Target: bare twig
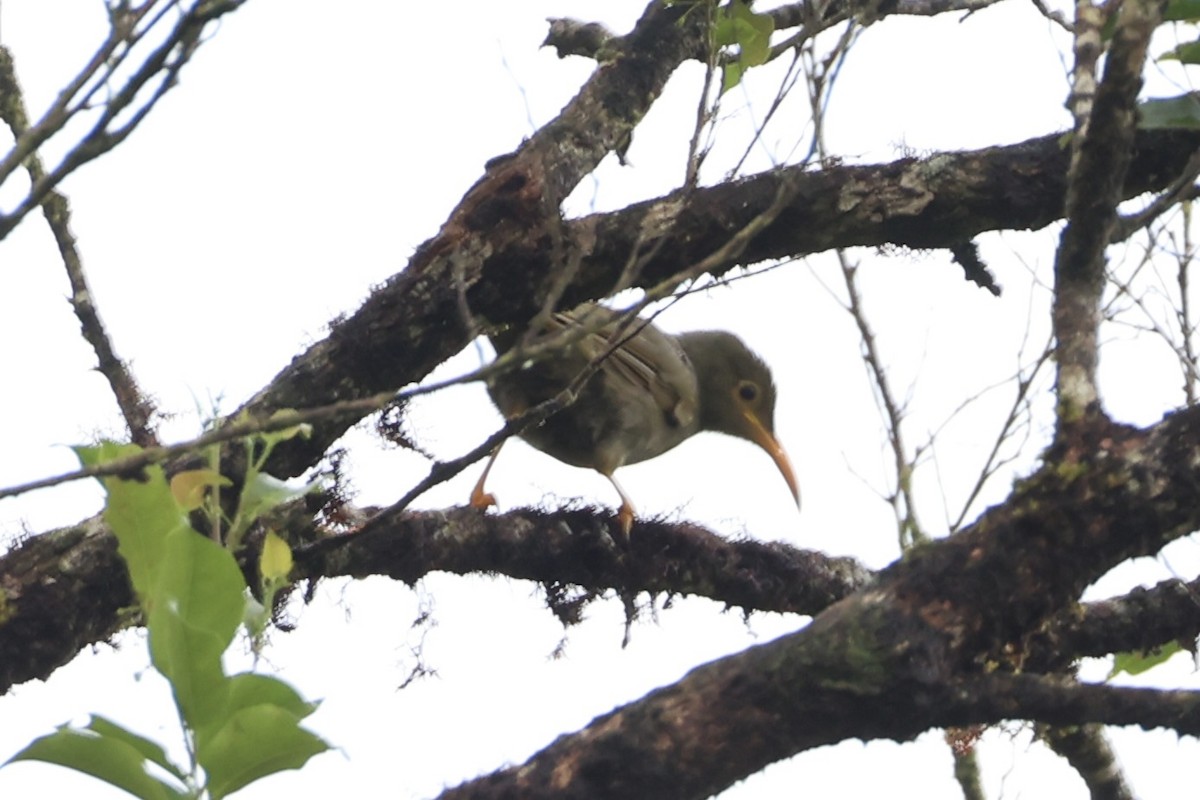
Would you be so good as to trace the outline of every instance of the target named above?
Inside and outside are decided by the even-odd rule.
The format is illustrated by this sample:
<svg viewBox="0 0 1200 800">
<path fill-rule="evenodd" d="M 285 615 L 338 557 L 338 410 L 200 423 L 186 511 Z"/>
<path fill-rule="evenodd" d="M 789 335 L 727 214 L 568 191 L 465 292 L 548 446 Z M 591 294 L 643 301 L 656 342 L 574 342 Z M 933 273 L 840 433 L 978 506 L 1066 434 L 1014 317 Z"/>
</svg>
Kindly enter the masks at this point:
<svg viewBox="0 0 1200 800">
<path fill-rule="evenodd" d="M 884 419 L 896 474 L 896 490 L 886 497 L 895 514 L 901 547 L 905 549 L 928 539 L 917 517 L 913 484 L 913 474 L 920 453 L 909 456 L 902 429 L 904 413 L 894 394 L 881 356 L 878 350 L 874 333 L 868 322 L 856 281 L 857 265 L 852 264 L 844 251 L 840 249 L 837 254 L 848 297 L 847 309 L 859 330 L 863 361 L 868 370 Z"/>
<path fill-rule="evenodd" d="M 81 325 L 83 336 L 97 354 L 99 370 L 107 380 L 127 425 L 132 441 L 144 447 L 154 446 L 159 443 L 151 424 L 155 406 L 141 389 L 126 365 L 117 355 L 96 308 L 74 237 L 70 229 L 70 210 L 66 198 L 54 189 L 45 194 L 42 204 L 44 214 L 56 242 L 71 285 L 70 302 Z M 5 47 L 0 48 L 0 118 L 11 130 L 15 140 L 20 141 L 28 132 L 28 122 L 21 89 L 17 80 L 10 51 Z M 35 150 L 27 155 L 24 162 L 32 183 L 36 185 L 45 178 L 45 169 Z"/>
<path fill-rule="evenodd" d="M 1015 379 L 1016 389 L 1013 400 L 972 487 L 965 498 L 955 519 L 949 525 L 949 532 L 955 532 L 962 527 L 972 507 L 981 494 L 988 481 L 1002 468 L 1013 461 L 1015 456 L 1002 457 L 1001 452 L 1005 445 L 1014 435 L 1023 416 L 1028 415 L 1032 389 L 1041 370 L 1053 359 L 1052 343 L 1047 343 L 1039 356 L 1030 367 L 1025 368 L 1013 378 L 1005 379 L 1004 384 Z M 946 423 L 964 409 L 968 403 L 977 398 L 970 398 L 951 413 Z M 934 450 L 934 437 L 930 437 L 929 450 Z"/>
<path fill-rule="evenodd" d="M 1056 9 L 1052 11 L 1043 0 L 1032 0 L 1033 5 L 1041 15 L 1050 21 L 1069 33 L 1074 33 L 1074 25 L 1066 18 L 1062 12 Z"/>
<path fill-rule="evenodd" d="M 1187 405 L 1195 404 L 1196 384 L 1200 380 L 1193 340 L 1195 325 L 1191 320 L 1189 268 L 1195 253 L 1190 234 L 1190 203 L 1182 206 L 1182 227 L 1183 245 L 1172 250 L 1177 268 L 1173 280 L 1168 280 L 1159 274 L 1155 252 L 1164 249 L 1156 243 L 1161 232 L 1148 228 L 1149 243 L 1135 267 L 1126 278 L 1109 271 L 1108 279 L 1118 291 L 1102 308 L 1103 320 L 1153 334 L 1170 348 L 1180 366 L 1183 396 Z M 1117 308 L 1118 300 L 1128 300 L 1141 314 L 1141 321 L 1123 319 L 1125 309 Z M 1151 272 L 1157 284 L 1141 289 L 1139 278 L 1144 272 Z M 1156 293 L 1170 307 L 1170 311 L 1155 308 L 1151 301 Z M 1170 296 L 1172 282 L 1179 293 L 1177 299 Z"/>
<path fill-rule="evenodd" d="M 203 33 L 209 24 L 244 4 L 245 0 L 199 0 L 180 14 L 174 25 L 129 78 L 112 92 L 91 128 L 66 154 L 58 165 L 32 186 L 26 196 L 10 213 L 0 215 L 0 239 L 5 238 L 31 210 L 41 205 L 47 194 L 76 169 L 121 144 L 140 124 L 166 93 L 176 85 L 178 75 L 203 41 Z M 156 0 L 150 0 L 131 10 L 125 6 L 115 15 L 110 35 L 84 70 L 59 96 L 56 102 L 0 162 L 0 182 L 4 181 L 41 144 L 64 128 L 72 118 L 92 108 L 92 99 L 102 88 L 113 90 L 109 84 L 118 68 L 140 41 L 157 38 L 149 34 L 170 12 L 178 8 L 180 0 L 167 1 L 150 16 Z M 147 25 L 137 27 L 143 19 L 151 20 Z"/>
<path fill-rule="evenodd" d="M 856 279 L 857 265 L 852 263 L 844 249 L 838 249 L 836 253 L 847 295 L 845 307 L 852 317 L 859 331 L 863 362 L 867 368 L 884 420 L 893 457 L 895 472 L 895 490 L 884 496 L 895 514 L 901 548 L 905 549 L 928 539 L 917 517 L 912 478 L 919 452 L 909 456 L 902 429 L 903 411 L 894 394 L 862 302 Z M 809 98 L 814 128 L 813 151 L 821 161 L 827 161 L 831 155 L 825 141 L 825 109 L 841 65 L 855 39 L 855 27 L 847 30 L 833 49 L 820 63 L 813 55 L 808 58 L 809 68 L 806 72 Z"/>
<path fill-rule="evenodd" d="M 92 467 L 87 467 L 58 475 L 0 489 L 0 499 L 85 478 L 112 476 L 137 476 L 145 468 L 186 454 L 199 452 L 208 446 L 260 433 L 278 431 L 332 417 L 350 414 L 362 415 L 382 408 L 396 400 L 396 393 L 388 392 L 365 398 L 301 410 L 280 410 L 265 419 L 250 417 L 233 421 L 193 439 L 171 445 L 147 447 L 135 454 Z"/>
<path fill-rule="evenodd" d="M 1196 326 L 1192 318 L 1190 303 L 1190 268 L 1195 252 L 1195 246 L 1191 238 L 1192 206 L 1190 202 L 1186 202 L 1182 204 L 1183 220 L 1183 246 L 1178 256 L 1178 287 L 1180 295 L 1180 304 L 1177 310 L 1177 321 L 1181 334 L 1183 354 L 1183 388 L 1187 406 L 1196 404 L 1197 366 L 1196 355 L 1193 338 Z"/>
</svg>

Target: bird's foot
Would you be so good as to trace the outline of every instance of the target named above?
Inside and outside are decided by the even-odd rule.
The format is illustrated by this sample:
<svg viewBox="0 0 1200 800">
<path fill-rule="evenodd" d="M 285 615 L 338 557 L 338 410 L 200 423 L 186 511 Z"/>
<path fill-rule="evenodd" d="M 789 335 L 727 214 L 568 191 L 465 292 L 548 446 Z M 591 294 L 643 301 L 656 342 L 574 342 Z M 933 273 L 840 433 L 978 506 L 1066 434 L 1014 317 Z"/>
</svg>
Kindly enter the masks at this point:
<svg viewBox="0 0 1200 800">
<path fill-rule="evenodd" d="M 497 501 L 495 497 L 492 493 L 482 491 L 482 486 L 476 486 L 472 492 L 469 501 L 470 506 L 477 509 L 484 510 L 492 506 L 497 506 Z"/>
<path fill-rule="evenodd" d="M 483 471 L 473 489 L 469 501 L 471 507 L 483 510 L 498 504 L 494 495 L 483 490 L 491 469 L 499 453 L 501 445 L 497 445 L 491 453 Z"/>
<path fill-rule="evenodd" d="M 634 511 L 631 505 L 623 504 L 618 511 L 617 518 L 622 535 L 623 533 L 624 544 L 628 544 L 630 540 L 630 535 L 634 520 Z"/>
</svg>

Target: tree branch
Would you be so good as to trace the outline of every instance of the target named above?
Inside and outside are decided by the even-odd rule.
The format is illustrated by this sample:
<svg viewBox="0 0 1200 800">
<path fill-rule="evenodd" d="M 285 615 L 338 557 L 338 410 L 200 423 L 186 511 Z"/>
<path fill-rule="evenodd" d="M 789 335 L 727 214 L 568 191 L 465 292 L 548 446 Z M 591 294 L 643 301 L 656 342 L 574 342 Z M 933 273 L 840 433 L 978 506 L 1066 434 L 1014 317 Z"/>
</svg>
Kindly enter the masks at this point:
<svg viewBox="0 0 1200 800">
<path fill-rule="evenodd" d="M 1145 652 L 1174 641 L 1194 642 L 1200 634 L 1200 621 L 1195 610 L 1200 603 L 1200 578 L 1188 583 L 1173 579 L 1149 588 L 1137 587 L 1125 596 L 1087 603 L 1066 609 L 1030 639 L 1029 646 L 1033 668 L 1038 671 L 1064 668 L 1075 660 L 1085 657 L 1097 657 L 1120 652 Z"/>
<path fill-rule="evenodd" d="M 117 146 L 133 132 L 166 93 L 175 86 L 180 72 L 203 42 L 203 34 L 208 24 L 244 5 L 245 0 L 211 0 L 197 3 L 179 13 L 175 24 L 122 85 L 115 88 L 109 85 L 112 76 L 139 42 L 155 38 L 149 35 L 160 21 L 177 10 L 178 0 L 164 3 L 153 15 L 154 1 L 131 10 L 123 4 L 114 11 L 110 34 L 84 70 L 58 97 L 55 103 L 0 162 L 0 183 L 43 143 L 64 128 L 76 115 L 89 108 L 92 97 L 103 88 L 113 91 L 91 128 L 66 154 L 55 168 L 33 183 L 28 193 L 10 213 L 0 214 L 0 240 L 4 239 L 33 209 L 41 205 L 49 192 L 73 171 Z M 145 17 L 151 20 L 145 27 L 137 27 Z"/>
<path fill-rule="evenodd" d="M 1043 732 L 1043 737 L 1053 750 L 1068 761 L 1088 786 L 1091 800 L 1134 800 L 1134 795 L 1125 780 L 1115 755 L 1104 734 L 1102 727 L 1096 723 L 1079 726 L 1049 728 Z"/>
<path fill-rule="evenodd" d="M 297 552 L 294 580 L 323 577 L 385 575 L 412 584 L 430 572 L 501 574 L 546 583 L 563 582 L 589 589 L 705 596 L 743 609 L 813 614 L 870 583 L 874 574 L 853 559 L 831 557 L 778 542 L 728 541 L 696 524 L 641 519 L 627 551 L 614 543 L 615 514 L 590 509 L 543 511 L 525 508 L 502 514 L 486 514 L 468 507 L 425 512 L 389 510 L 376 515 L 356 533 L 324 539 Z"/>
<path fill-rule="evenodd" d="M 831 606 L 800 632 L 697 667 L 680 681 L 599 718 L 578 734 L 562 737 L 528 761 L 444 792 L 443 799 L 510 797 L 624 797 L 634 790 L 664 798 L 704 798 L 784 757 L 850 737 L 906 740 L 931 727 L 962 727 L 1022 718 L 1058 725 L 1097 723 L 1166 726 L 1187 734 L 1200 733 L 1200 693 L 1079 685 L 1058 675 L 1010 674 L 1020 642 L 1050 615 L 1069 604 L 1092 579 L 1120 560 L 1158 549 L 1166 540 L 1185 535 L 1200 523 L 1200 472 L 1196 469 L 1200 411 L 1182 411 L 1145 432 L 1096 423 L 1087 464 L 1071 470 L 1072 453 L 1050 453 L 1047 467 L 1018 487 L 1006 505 L 993 508 L 960 535 L 914 548 L 906 559 L 885 570 L 871 586 Z"/>
<path fill-rule="evenodd" d="M 71 285 L 71 304 L 80 322 L 84 338 L 92 347 L 97 357 L 99 370 L 107 380 L 130 433 L 131 441 L 145 447 L 159 444 L 151 423 L 155 408 L 152 402 L 141 389 L 127 366 L 117 355 L 96 308 L 70 225 L 70 211 L 66 197 L 54 190 L 48 190 L 42 201 L 43 212 L 57 244 Z M 11 130 L 15 140 L 20 141 L 29 134 L 27 116 L 22 93 L 13 68 L 11 52 L 0 45 L 0 118 Z M 37 151 L 30 151 L 24 162 L 33 186 L 45 180 L 46 172 Z"/>
<path fill-rule="evenodd" d="M 1061 205 L 1066 163 L 1054 136 L 1007 147 L 935 156 L 888 165 L 837 168 L 785 177 L 770 174 L 698 191 L 662 234 L 668 242 L 642 271 L 643 281 L 673 275 L 697 247 L 702 257 L 712 252 L 711 242 L 728 243 L 725 227 L 743 225 L 742 212 L 753 219 L 777 199 L 780 180 L 794 180 L 797 194 L 779 218 L 748 244 L 740 260 L 748 263 L 789 253 L 813 251 L 836 245 L 865 244 L 891 240 L 936 246 L 940 236 L 961 242 L 964 228 L 974 232 L 1002 227 L 1040 227 L 1055 219 Z M 296 359 L 248 408 L 304 408 L 321 396 L 344 396 L 372 383 L 389 387 L 414 382 L 467 343 L 466 334 L 437 323 L 423 327 L 431 296 L 454 306 L 455 290 L 417 269 L 391 280 L 348 322 L 335 326 L 329 338 Z M 0 640 L 18 648 L 35 648 L 30 657 L 38 662 L 18 680 L 47 675 L 71 653 L 112 633 L 116 606 L 104 605 L 89 591 L 71 592 L 69 583 L 53 603 L 59 623 L 50 631 L 55 655 L 42 659 L 33 644 L 39 638 L 16 619 L 32 610 L 23 603 L 9 604 L 12 622 L 0 626 Z M 605 259 L 611 248 L 622 253 L 663 200 L 571 223 L 566 234 L 574 240 L 585 230 L 596 239 L 580 266 L 585 286 L 604 286 L 602 276 L 614 277 L 624 259 Z M 1178 169 L 1183 169 L 1200 139 L 1194 133 L 1142 133 L 1124 193 L 1132 194 L 1169 184 Z M 278 474 L 298 474 L 317 462 L 337 435 L 379 406 L 371 399 L 327 406 L 333 422 L 317 422 L 311 441 L 296 437 L 283 445 L 294 448 L 271 467 Z M 70 548 L 82 546 L 78 537 L 47 534 L 46 551 L 80 574 L 81 586 L 122 584 L 124 577 L 111 575 L 111 563 Z M 473 291 L 474 309 L 501 317 L 511 306 L 502 296 L 502 288 L 522 278 L 501 272 L 484 276 Z M 15 587 L 27 594 L 24 557 L 35 538 L 0 559 L 0 593 Z M 1151 553 L 1178 531 L 1155 524 L 1128 527 L 1131 542 L 1145 542 L 1128 552 Z M 1171 427 L 1179 448 L 1200 446 L 1200 434 L 1176 420 Z M 1108 509 L 1120 492 L 1096 492 L 1096 507 Z M 1064 596 L 1055 598 L 1056 608 L 1078 597 L 1077 587 L 1064 584 Z M 1078 573 L 1096 574 L 1089 561 L 1098 550 L 1086 549 Z M 1020 623 L 1003 635 L 1004 642 L 1019 641 L 1023 627 Z M 1113 525 L 1128 518 L 1129 508 L 1114 505 Z M 1010 544 L 1013 559 L 1028 549 L 1019 536 Z M 1177 477 L 1185 489 L 1194 477 L 1181 467 Z M 1054 508 L 1059 496 L 1050 491 L 1043 514 Z M 1113 486 L 1127 486 L 1129 475 L 1112 477 Z M 551 267 L 544 262 L 524 266 L 535 271 Z M 1066 569 L 1057 556 L 1046 568 Z M 1096 433 L 1097 445 L 1113 442 Z M 1185 463 L 1177 452 L 1168 464 Z M 410 326 L 406 315 L 411 312 L 419 321 Z M 712 267 L 714 272 L 733 268 L 731 264 Z M 1001 606 L 1009 602 L 1005 596 L 992 599 Z M 905 201 L 912 191 L 921 202 Z M 55 580 L 51 571 L 40 579 Z"/>
<path fill-rule="evenodd" d="M 1096 90 L 1093 72 L 1101 51 L 1102 11 L 1088 0 L 1078 0 L 1076 20 L 1076 61 L 1071 105 L 1075 118 L 1066 200 L 1066 221 L 1055 263 L 1056 278 L 1052 316 L 1056 342 L 1058 420 L 1060 433 L 1083 417 L 1101 412 L 1096 377 L 1098 354 L 1099 309 L 1105 274 L 1105 251 L 1117 223 L 1117 205 L 1124 196 L 1123 187 L 1130 162 L 1136 127 L 1136 101 L 1149 39 L 1162 16 L 1162 6 L 1153 0 L 1130 0 L 1117 7 L 1117 26 L 1105 64 L 1104 78 Z"/>
<path fill-rule="evenodd" d="M 604 297 L 633 251 L 653 246 L 656 254 L 642 265 L 635 287 L 646 288 L 677 274 L 681 266 L 703 261 L 775 202 L 784 181 L 796 189 L 792 201 L 736 258 L 709 265 L 709 274 L 719 277 L 741 265 L 844 247 L 898 244 L 916 248 L 946 248 L 990 230 L 1040 228 L 1062 217 L 1067 158 L 1055 134 L 1017 144 L 874 165 L 833 167 L 813 172 L 785 168 L 714 187 L 696 189 L 684 200 L 672 195 L 562 224 L 567 251 L 579 253 L 577 275 L 563 297 L 564 305 Z M 404 271 L 379 288 L 353 316 L 333 326 L 329 336 L 300 355 L 242 409 L 260 415 L 279 408 L 301 408 L 335 399 L 381 392 L 422 380 L 433 368 L 468 345 L 476 333 L 446 322 L 460 318 L 451 262 L 461 264 L 471 310 L 492 324 L 521 324 L 538 312 L 537 294 L 558 267 L 536 237 L 524 246 L 479 238 L 453 245 L 440 237 L 423 246 Z M 1200 133 L 1179 131 L 1140 132 L 1134 160 L 1122 197 L 1168 186 L 1200 143 Z M 311 439 L 289 441 L 275 450 L 269 469 L 282 477 L 303 474 L 358 418 L 350 416 L 316 425 Z"/>
<path fill-rule="evenodd" d="M 616 548 L 609 534 L 616 523 L 608 511 L 601 517 L 593 510 L 543 512 L 527 509 L 494 516 L 469 507 L 430 511 L 383 511 L 353 534 L 335 535 L 314 526 L 302 502 L 287 510 L 288 524 L 281 524 L 296 548 L 293 582 L 331 577 L 384 575 L 412 584 L 431 572 L 499 574 L 551 584 L 572 584 L 589 589 L 705 596 L 743 609 L 813 614 L 870 583 L 874 574 L 854 560 L 752 540 L 730 542 L 695 524 L 640 520 L 632 551 Z M 119 613 L 134 604 L 124 564 L 116 552 L 116 540 L 98 518 L 28 539 L 0 558 L 0 654 L 0 694 L 28 679 L 45 678 L 88 645 L 105 640 L 131 622 Z M 240 555 L 246 563 L 257 563 L 255 553 L 249 550 Z"/>
</svg>

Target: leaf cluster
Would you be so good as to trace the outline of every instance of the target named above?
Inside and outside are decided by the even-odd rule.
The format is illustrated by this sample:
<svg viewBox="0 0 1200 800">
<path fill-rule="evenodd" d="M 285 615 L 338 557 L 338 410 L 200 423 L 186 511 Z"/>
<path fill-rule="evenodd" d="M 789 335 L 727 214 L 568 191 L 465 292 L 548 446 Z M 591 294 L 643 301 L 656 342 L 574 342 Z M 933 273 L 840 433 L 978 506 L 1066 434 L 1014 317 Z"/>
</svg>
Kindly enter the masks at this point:
<svg viewBox="0 0 1200 800">
<path fill-rule="evenodd" d="M 257 639 L 266 625 L 267 613 L 250 593 L 232 551 L 251 525 L 268 510 L 310 488 L 294 489 L 258 469 L 274 444 L 300 432 L 296 429 L 255 437 L 254 457 L 228 530 L 228 546 L 197 532 L 188 521 L 188 512 L 199 508 L 219 516 L 216 488 L 231 484 L 213 468 L 181 472 L 168 481 L 160 465 L 149 466 L 137 478 L 107 477 L 101 480 L 108 494 L 104 518 L 116 537 L 147 627 L 151 664 L 169 681 L 176 709 L 184 729 L 191 769 L 174 763 L 160 744 L 99 715 L 80 728 L 65 725 L 33 742 L 7 762 L 34 760 L 57 764 L 87 773 L 144 800 L 205 797 L 218 800 L 269 774 L 299 767 L 330 746 L 299 723 L 318 708 L 281 679 L 251 672 L 227 675 L 221 660 L 243 622 Z M 291 551 L 281 538 L 268 531 L 259 565 L 266 609 L 291 570 Z M 76 449 L 84 466 L 98 465 L 139 452 L 137 445 L 104 443 Z"/>
</svg>

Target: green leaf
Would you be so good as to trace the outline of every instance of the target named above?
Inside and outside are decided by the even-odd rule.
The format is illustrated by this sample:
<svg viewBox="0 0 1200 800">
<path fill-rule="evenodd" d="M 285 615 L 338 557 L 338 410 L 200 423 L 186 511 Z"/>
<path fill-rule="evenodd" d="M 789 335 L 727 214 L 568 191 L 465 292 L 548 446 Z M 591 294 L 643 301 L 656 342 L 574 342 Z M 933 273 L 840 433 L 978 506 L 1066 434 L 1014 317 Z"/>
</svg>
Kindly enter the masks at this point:
<svg viewBox="0 0 1200 800">
<path fill-rule="evenodd" d="M 314 481 L 297 488 L 290 487 L 287 483 L 265 473 L 255 473 L 248 477 L 242 493 L 235 521 L 230 530 L 228 540 L 229 547 L 236 551 L 245 533 L 256 520 L 273 509 L 288 501 L 306 494 L 319 486 L 319 481 Z"/>
<path fill-rule="evenodd" d="M 161 753 L 161 749 L 139 736 L 106 721 L 101 727 L 103 732 L 94 729 L 74 729 L 63 725 L 54 733 L 37 739 L 10 759 L 8 763 L 25 760 L 41 761 L 66 767 L 88 774 L 144 800 L 173 800 L 185 798 L 189 795 L 147 772 L 147 760 L 144 751 L 146 745 Z M 133 745 L 132 741 L 141 741 L 143 745 Z"/>
<path fill-rule="evenodd" d="M 275 677 L 248 672 L 235 675 L 230 678 L 230 708 L 231 712 L 257 705 L 267 704 L 277 706 L 300 719 L 307 717 L 319 707 L 320 703 L 307 701 L 289 684 Z"/>
<path fill-rule="evenodd" d="M 1178 643 L 1172 642 L 1148 652 L 1133 652 L 1119 653 L 1115 655 L 1113 666 L 1108 676 L 1109 680 L 1123 672 L 1132 676 L 1138 675 L 1165 662 L 1182 649 Z"/>
<path fill-rule="evenodd" d="M 320 703 L 307 701 L 289 684 L 277 678 L 250 672 L 230 676 L 228 683 L 228 698 L 221 723 L 199 733 L 196 740 L 197 749 L 204 750 L 217 734 L 223 732 L 226 721 L 244 709 L 264 705 L 275 706 L 291 715 L 298 721 L 310 715 L 319 707 Z"/>
<path fill-rule="evenodd" d="M 1139 104 L 1138 108 L 1140 113 L 1139 128 L 1148 130 L 1159 129 L 1200 129 L 1200 99 L 1195 95 L 1183 95 L 1178 97 L 1151 99 Z"/>
<path fill-rule="evenodd" d="M 723 69 L 722 94 L 739 84 L 747 69 L 764 63 L 770 58 L 770 37 L 774 30 L 774 22 L 768 14 L 756 14 L 746 3 L 736 0 L 722 10 L 713 27 L 713 36 L 715 44 L 720 47 L 738 46 L 737 58 L 729 58 Z"/>
<path fill-rule="evenodd" d="M 1195 21 L 1200 20 L 1200 0 L 1170 0 L 1163 18 L 1164 21 Z"/>
<path fill-rule="evenodd" d="M 272 509 L 292 499 L 303 496 L 319 485 L 315 482 L 296 488 L 290 487 L 287 483 L 266 473 L 257 473 L 247 484 L 243 492 L 242 503 L 239 514 L 251 521 L 255 520 Z"/>
<path fill-rule="evenodd" d="M 299 725 L 299 717 L 278 705 L 262 704 L 239 709 L 213 736 L 197 741 L 197 758 L 208 777 L 208 790 L 213 800 L 218 800 L 262 777 L 288 769 L 299 769 L 313 756 L 330 748 L 322 739 Z"/>
<path fill-rule="evenodd" d="M 744 74 L 744 68 L 740 61 L 732 61 L 724 65 L 723 69 L 722 94 L 727 92 L 739 84 Z"/>
<path fill-rule="evenodd" d="M 718 16 L 713 27 L 713 35 L 714 43 L 719 47 L 725 47 L 734 45 L 738 42 L 737 25 L 735 18 L 730 12 L 726 11 Z"/>
<path fill-rule="evenodd" d="M 312 425 L 308 423 L 300 423 L 275 431 L 263 432 L 257 435 L 268 448 L 273 448 L 276 444 L 301 436 L 308 439 L 311 435 Z M 289 415 L 294 415 L 298 412 L 293 409 L 279 409 L 272 413 L 270 420 L 274 421 Z"/>
<path fill-rule="evenodd" d="M 262 615 L 251 622 L 250 628 L 256 640 L 256 653 L 269 616 L 269 610 L 274 608 L 276 597 L 280 590 L 288 585 L 288 579 L 293 567 L 293 557 L 291 549 L 287 543 L 272 530 L 268 530 L 264 538 L 259 564 L 259 572 L 261 577 Z"/>
<path fill-rule="evenodd" d="M 233 557 L 228 551 L 210 540 L 187 529 L 174 531 L 167 537 L 163 561 L 147 621 L 153 663 L 170 681 L 184 718 L 193 729 L 198 730 L 221 716 L 227 699 L 228 685 L 220 659 L 232 640 L 243 614 L 245 582 Z"/>
<path fill-rule="evenodd" d="M 133 444 L 124 444 L 105 440 L 96 445 L 79 445 L 72 448 L 84 467 L 96 467 L 119 459 L 136 455 L 141 452 L 141 448 Z M 101 479 L 102 484 L 105 479 Z"/>
<path fill-rule="evenodd" d="M 286 581 L 293 567 L 293 556 L 289 545 L 273 531 L 268 531 L 264 539 L 262 552 L 260 556 L 260 573 L 264 581 L 276 583 Z"/>
<path fill-rule="evenodd" d="M 1177 60 L 1185 64 L 1195 64 L 1200 63 L 1200 41 L 1196 41 L 1180 45 L 1172 50 L 1159 56 L 1159 60 Z"/>
<path fill-rule="evenodd" d="M 181 510 L 171 494 L 161 467 L 150 465 L 143 469 L 144 480 L 132 480 L 110 477 L 100 479 L 109 494 L 104 518 L 118 540 L 118 550 L 126 562 L 134 589 L 144 606 L 153 591 L 167 535 L 173 531 L 190 529 Z M 76 451 L 84 465 L 103 464 L 141 451 L 136 445 L 119 445 L 104 443 L 97 447 L 78 447 Z"/>
<path fill-rule="evenodd" d="M 263 604 L 252 595 L 248 594 L 245 599 L 245 607 L 243 615 L 243 623 L 252 638 L 251 645 L 256 656 L 261 654 L 260 646 L 262 637 L 271 621 L 271 615 Z"/>
<path fill-rule="evenodd" d="M 156 742 L 132 732 L 120 725 L 100 715 L 92 715 L 90 723 L 86 727 L 100 735 L 112 739 L 122 741 L 131 746 L 147 760 L 157 765 L 167 772 L 174 776 L 182 783 L 186 783 L 186 775 L 180 768 L 170 761 L 162 747 Z"/>
<path fill-rule="evenodd" d="M 211 488 L 232 486 L 232 481 L 215 470 L 211 469 L 185 470 L 174 475 L 170 480 L 170 487 L 173 497 L 182 508 L 188 511 L 197 509 L 202 506 L 208 490 Z"/>
<path fill-rule="evenodd" d="M 770 37 L 774 30 L 774 23 L 770 15 L 754 13 L 745 3 L 737 2 L 730 5 L 731 12 L 735 19 L 737 42 L 741 51 L 739 60 L 747 67 L 760 65 L 766 62 L 770 54 Z"/>
</svg>

